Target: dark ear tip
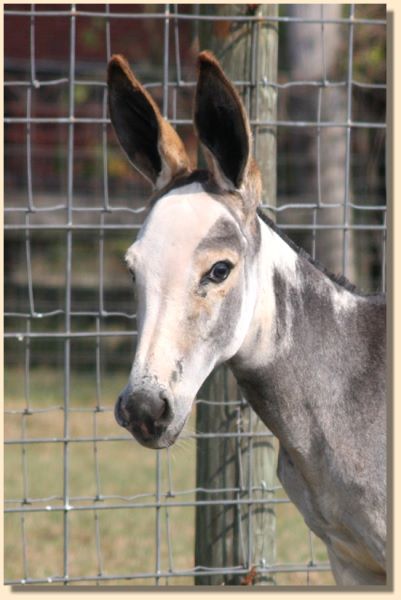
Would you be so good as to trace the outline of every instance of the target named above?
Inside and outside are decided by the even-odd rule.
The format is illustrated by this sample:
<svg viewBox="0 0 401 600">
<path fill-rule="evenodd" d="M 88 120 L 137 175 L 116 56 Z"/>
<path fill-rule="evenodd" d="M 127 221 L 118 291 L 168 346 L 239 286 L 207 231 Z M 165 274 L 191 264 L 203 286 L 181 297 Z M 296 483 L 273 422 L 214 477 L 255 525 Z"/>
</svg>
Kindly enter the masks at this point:
<svg viewBox="0 0 401 600">
<path fill-rule="evenodd" d="M 199 70 L 212 69 L 217 69 L 220 71 L 222 70 L 218 61 L 212 52 L 208 50 L 204 50 L 199 54 L 198 59 L 198 66 Z"/>
<path fill-rule="evenodd" d="M 126 58 L 122 55 L 118 54 L 114 54 L 110 59 L 108 65 L 108 83 L 114 82 L 125 81 L 128 79 L 133 86 L 136 87 L 139 85 L 134 75 Z"/>
<path fill-rule="evenodd" d="M 110 73 L 110 70 L 119 69 L 123 69 L 123 70 L 128 67 L 128 63 L 124 56 L 119 54 L 114 54 L 110 59 L 108 65 L 108 69 Z"/>
<path fill-rule="evenodd" d="M 109 84 L 117 78 L 121 77 L 129 68 L 128 64 L 125 58 L 122 55 L 114 54 L 109 61 L 107 70 L 108 82 Z"/>
</svg>

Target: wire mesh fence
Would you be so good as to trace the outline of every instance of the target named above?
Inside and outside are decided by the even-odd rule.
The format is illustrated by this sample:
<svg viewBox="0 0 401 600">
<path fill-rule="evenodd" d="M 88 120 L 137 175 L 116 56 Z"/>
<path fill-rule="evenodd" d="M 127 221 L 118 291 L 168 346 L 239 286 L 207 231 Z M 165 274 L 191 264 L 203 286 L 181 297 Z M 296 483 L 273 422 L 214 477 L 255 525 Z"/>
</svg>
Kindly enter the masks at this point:
<svg viewBox="0 0 401 600">
<path fill-rule="evenodd" d="M 277 200 L 264 196 L 264 206 L 284 230 L 332 269 L 343 272 L 366 290 L 385 289 L 386 202 L 385 197 L 385 5 L 281 6 L 275 17 L 256 14 L 256 5 L 238 5 L 238 13 L 209 13 L 197 5 L 6 5 L 4 10 L 5 56 L 5 583 L 191 585 L 212 575 L 235 576 L 244 584 L 252 583 L 255 573 L 278 585 L 333 583 L 323 544 L 310 533 L 278 483 L 242 481 L 236 486 L 201 490 L 196 483 L 196 446 L 199 440 L 226 439 L 232 442 L 240 474 L 254 461 L 260 439 L 276 445 L 271 432 L 256 431 L 245 399 L 225 382 L 206 396 L 201 390 L 197 404 L 221 403 L 237 427 L 232 431 L 196 431 L 194 415 L 176 448 L 154 452 L 140 448 L 114 424 L 113 403 L 126 381 L 135 347 L 135 302 L 122 258 L 142 224 L 148 191 L 142 179 L 127 167 L 111 131 L 107 110 L 106 63 L 114 51 L 127 55 L 138 77 L 158 101 L 166 117 L 177 128 L 195 162 L 198 147 L 192 129 L 192 102 L 200 24 L 211 23 L 219 35 L 253 22 L 279 27 L 279 75 L 276 82 L 265 77 L 235 82 L 245 92 L 256 85 L 274 90 L 277 118 L 250 117 L 255 140 L 266 130 L 273 131 L 277 141 Z M 240 549 L 238 562 L 212 567 L 194 563 L 195 510 L 202 505 L 239 509 Z M 267 539 L 265 556 L 255 565 L 251 551 L 258 531 L 243 532 L 245 513 L 252 507 L 267 506 L 275 515 L 274 539 Z M 300 51 L 309 42 L 309 55 Z M 262 170 L 265 156 L 257 156 Z"/>
</svg>

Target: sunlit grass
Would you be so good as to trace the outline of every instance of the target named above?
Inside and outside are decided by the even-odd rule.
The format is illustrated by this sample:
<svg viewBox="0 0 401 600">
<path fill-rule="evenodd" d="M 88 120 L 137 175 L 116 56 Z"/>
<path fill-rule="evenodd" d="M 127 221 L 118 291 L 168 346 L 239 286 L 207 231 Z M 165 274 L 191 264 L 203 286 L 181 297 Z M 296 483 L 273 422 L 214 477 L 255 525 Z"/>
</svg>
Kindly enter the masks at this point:
<svg viewBox="0 0 401 600">
<path fill-rule="evenodd" d="M 97 393 L 94 373 L 72 373 L 67 433 L 70 440 L 66 454 L 62 441 L 64 434 L 64 383 L 62 371 L 42 369 L 31 370 L 29 386 L 29 409 L 45 412 L 22 415 L 5 414 L 5 436 L 6 440 L 36 439 L 39 443 L 5 445 L 5 491 L 6 507 L 20 507 L 23 499 L 34 507 L 62 507 L 64 491 L 64 461 L 68 460 L 68 498 L 73 507 L 97 507 L 89 510 L 70 510 L 67 519 L 67 570 L 70 577 L 105 575 L 123 576 L 135 573 L 153 573 L 159 564 L 161 571 L 192 569 L 194 565 L 195 507 L 160 508 L 159 517 L 160 557 L 156 555 L 157 510 L 146 505 L 156 503 L 157 453 L 143 448 L 116 425 L 112 410 L 116 396 L 125 383 L 125 374 L 108 374 Z M 64 510 L 46 511 L 25 514 L 9 513 L 5 515 L 5 579 L 46 578 L 64 575 Z M 276 510 L 276 564 L 307 564 L 310 559 L 309 533 L 298 511 L 291 504 L 279 504 Z M 195 489 L 196 441 L 189 439 L 160 454 L 161 494 Z M 23 371 L 15 369 L 5 369 L 5 411 L 26 409 L 26 388 Z M 277 584 L 332 584 L 331 573 L 304 574 L 289 573 L 277 575 L 275 579 Z M 324 545 L 314 537 L 314 554 L 316 562 L 327 561 Z M 110 581 L 112 585 L 132 583 L 154 586 L 155 580 L 151 578 L 132 581 L 122 579 Z M 193 578 L 170 578 L 168 584 L 193 585 Z M 194 501 L 194 493 L 172 497 L 189 502 Z M 131 501 L 145 505 L 140 508 L 130 507 L 128 498 L 144 495 Z M 94 443 L 93 437 L 110 439 Z M 189 422 L 189 431 L 194 430 L 194 420 Z M 111 504 L 119 508 L 108 509 Z"/>
</svg>

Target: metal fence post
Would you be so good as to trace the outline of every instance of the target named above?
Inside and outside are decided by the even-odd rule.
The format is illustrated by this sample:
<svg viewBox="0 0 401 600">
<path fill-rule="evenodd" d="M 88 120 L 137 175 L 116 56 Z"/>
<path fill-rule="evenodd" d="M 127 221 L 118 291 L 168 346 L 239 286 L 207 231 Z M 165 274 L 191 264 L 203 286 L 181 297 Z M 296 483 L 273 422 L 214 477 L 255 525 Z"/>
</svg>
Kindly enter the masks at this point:
<svg viewBox="0 0 401 600">
<path fill-rule="evenodd" d="M 256 500 L 245 508 L 238 506 L 198 506 L 196 514 L 195 564 L 209 567 L 223 567 L 230 564 L 241 564 L 250 571 L 254 567 L 275 563 L 275 516 L 269 505 L 258 505 L 258 498 L 271 497 L 275 474 L 275 460 L 272 437 L 257 438 L 219 438 L 198 440 L 197 457 L 197 499 L 208 499 L 211 495 L 205 490 L 223 488 L 226 496 L 235 495 Z M 199 25 L 200 50 L 211 49 L 217 56 L 230 79 L 242 83 L 242 97 L 251 120 L 276 121 L 276 88 L 269 84 L 276 82 L 277 74 L 278 23 L 252 21 L 237 23 L 228 21 L 202 21 Z M 210 382 L 206 394 L 210 403 L 199 402 L 197 409 L 197 431 L 233 432 L 244 431 L 269 433 L 265 426 L 242 399 L 232 374 L 227 369 L 221 369 Z M 254 154 L 260 163 L 264 190 L 264 202 L 273 206 L 276 202 L 276 132 L 273 126 L 253 126 Z M 265 16 L 278 16 L 277 5 L 200 5 L 201 15 L 232 15 L 245 14 Z M 242 583 L 239 576 L 212 575 L 201 579 L 195 583 L 211 585 Z M 255 571 L 251 584 L 270 583 L 271 577 L 257 575 Z"/>
</svg>

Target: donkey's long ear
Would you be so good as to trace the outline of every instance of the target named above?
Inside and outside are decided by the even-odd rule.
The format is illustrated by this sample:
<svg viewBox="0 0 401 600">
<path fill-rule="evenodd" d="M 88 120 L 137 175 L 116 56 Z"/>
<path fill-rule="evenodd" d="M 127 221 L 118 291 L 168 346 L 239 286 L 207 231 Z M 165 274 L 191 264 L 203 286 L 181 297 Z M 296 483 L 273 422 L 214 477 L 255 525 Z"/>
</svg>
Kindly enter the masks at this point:
<svg viewBox="0 0 401 600">
<path fill-rule="evenodd" d="M 115 54 L 109 62 L 108 72 L 109 108 L 112 123 L 120 143 L 130 161 L 139 172 L 149 180 L 155 188 L 159 189 L 166 185 L 174 176 L 190 171 L 190 162 L 181 140 L 173 128 L 162 116 L 156 104 L 152 98 L 135 77 L 124 57 Z"/>
<path fill-rule="evenodd" d="M 216 180 L 223 189 L 239 189 L 246 178 L 251 160 L 250 152 L 251 140 L 251 134 L 249 124 L 244 107 L 239 96 L 231 83 L 225 75 L 213 54 L 208 51 L 204 51 L 199 55 L 198 62 L 199 71 L 195 103 L 195 124 L 209 167 L 212 171 Z"/>
</svg>

